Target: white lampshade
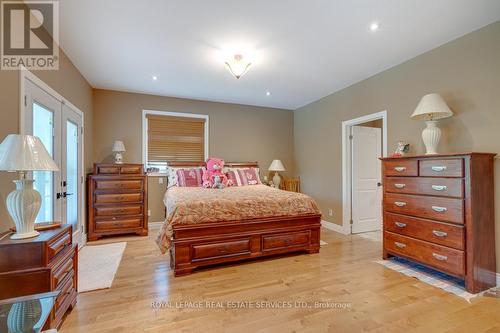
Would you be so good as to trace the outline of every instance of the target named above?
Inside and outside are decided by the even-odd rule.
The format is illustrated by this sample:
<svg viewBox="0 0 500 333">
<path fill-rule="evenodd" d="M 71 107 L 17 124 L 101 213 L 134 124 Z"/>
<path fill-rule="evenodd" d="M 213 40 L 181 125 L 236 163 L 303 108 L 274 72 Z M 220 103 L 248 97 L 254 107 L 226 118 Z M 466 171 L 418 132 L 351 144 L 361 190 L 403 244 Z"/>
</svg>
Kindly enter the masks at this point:
<svg viewBox="0 0 500 333">
<path fill-rule="evenodd" d="M 123 141 L 117 140 L 114 143 L 112 151 L 115 152 L 124 152 L 126 151 L 125 148 Z"/>
<path fill-rule="evenodd" d="M 9 134 L 0 145 L 0 170 L 5 171 L 59 171 L 58 167 L 49 154 L 41 141 L 38 137 L 29 135 Z"/>
<path fill-rule="evenodd" d="M 286 171 L 284 166 L 281 160 L 273 160 L 269 168 L 269 171 Z"/>
<path fill-rule="evenodd" d="M 434 93 L 423 96 L 419 103 L 417 107 L 411 116 L 411 118 L 425 120 L 436 120 L 445 118 L 453 116 L 453 113 L 448 106 L 442 97 L 439 94 Z"/>
</svg>

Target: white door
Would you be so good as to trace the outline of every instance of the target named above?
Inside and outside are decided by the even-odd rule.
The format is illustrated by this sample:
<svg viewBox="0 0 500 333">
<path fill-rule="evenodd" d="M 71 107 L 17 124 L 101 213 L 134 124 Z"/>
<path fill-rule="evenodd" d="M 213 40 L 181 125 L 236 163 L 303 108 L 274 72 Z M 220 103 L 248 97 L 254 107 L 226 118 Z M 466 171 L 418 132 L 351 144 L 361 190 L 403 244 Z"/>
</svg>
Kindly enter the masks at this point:
<svg viewBox="0 0 500 333">
<path fill-rule="evenodd" d="M 352 126 L 351 131 L 352 138 L 351 142 L 352 170 L 352 211 L 352 233 L 359 233 L 380 230 L 382 222 L 382 213 L 381 162 L 379 159 L 382 155 L 381 129 L 368 127 L 356 126 Z"/>
<path fill-rule="evenodd" d="M 61 176 L 62 214 L 64 222 L 73 226 L 73 239 L 80 244 L 84 244 L 81 242 L 82 232 L 82 215 L 83 203 L 82 199 L 83 191 L 83 179 L 82 160 L 83 156 L 82 147 L 82 116 L 78 112 L 63 104 L 62 107 L 62 143 Z"/>
<path fill-rule="evenodd" d="M 40 193 L 42 197 L 42 203 L 40 211 L 36 219 L 36 223 L 55 221 L 60 221 L 64 224 L 71 224 L 73 228 L 73 239 L 75 243 L 82 244 L 83 206 L 83 172 L 82 168 L 83 156 L 82 144 L 83 140 L 82 127 L 83 121 L 81 112 L 72 109 L 38 85 L 25 77 L 25 100 L 23 132 L 27 134 L 31 134 L 39 137 L 60 169 L 56 172 L 40 171 L 33 172 L 34 186 Z"/>
<path fill-rule="evenodd" d="M 34 135 L 39 137 L 47 150 L 58 166 L 60 167 L 61 153 L 61 143 L 56 134 L 61 131 L 60 127 L 61 111 L 61 102 L 27 79 L 26 88 L 25 109 L 27 113 L 25 117 L 26 121 L 26 125 L 25 133 Z M 60 188 L 60 172 L 42 171 L 35 171 L 32 176 L 35 181 L 33 186 L 41 195 L 42 199 L 42 203 L 40 211 L 35 221 L 36 223 L 62 220 L 61 211 L 61 201 L 58 196 Z"/>
</svg>

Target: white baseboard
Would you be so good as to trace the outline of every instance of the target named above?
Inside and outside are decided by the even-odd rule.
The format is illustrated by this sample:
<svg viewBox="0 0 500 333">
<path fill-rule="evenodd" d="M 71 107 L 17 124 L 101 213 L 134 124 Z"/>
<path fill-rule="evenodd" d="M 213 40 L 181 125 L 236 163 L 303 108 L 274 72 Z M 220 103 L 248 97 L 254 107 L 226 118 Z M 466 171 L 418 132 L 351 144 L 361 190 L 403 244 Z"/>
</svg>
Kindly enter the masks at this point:
<svg viewBox="0 0 500 333">
<path fill-rule="evenodd" d="M 164 222 L 165 221 L 162 221 L 158 222 L 148 222 L 148 229 L 159 229 Z"/>
<path fill-rule="evenodd" d="M 344 226 L 340 225 L 330 222 L 322 220 L 321 223 L 322 226 L 327 229 L 332 231 L 346 235 L 350 234 L 350 230 L 347 230 Z"/>
</svg>

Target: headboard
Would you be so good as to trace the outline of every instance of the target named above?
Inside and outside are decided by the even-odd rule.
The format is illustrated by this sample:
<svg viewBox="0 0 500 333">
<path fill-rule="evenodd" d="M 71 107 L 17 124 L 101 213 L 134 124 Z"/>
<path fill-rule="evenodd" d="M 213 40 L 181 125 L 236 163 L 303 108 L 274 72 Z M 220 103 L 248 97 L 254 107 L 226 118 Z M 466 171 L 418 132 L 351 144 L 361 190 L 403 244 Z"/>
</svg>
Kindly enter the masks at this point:
<svg viewBox="0 0 500 333">
<path fill-rule="evenodd" d="M 258 168 L 258 162 L 225 162 L 225 167 L 234 168 Z M 205 162 L 182 162 L 176 161 L 174 162 L 170 162 L 169 161 L 168 166 L 177 167 L 203 167 L 205 166 Z"/>
</svg>

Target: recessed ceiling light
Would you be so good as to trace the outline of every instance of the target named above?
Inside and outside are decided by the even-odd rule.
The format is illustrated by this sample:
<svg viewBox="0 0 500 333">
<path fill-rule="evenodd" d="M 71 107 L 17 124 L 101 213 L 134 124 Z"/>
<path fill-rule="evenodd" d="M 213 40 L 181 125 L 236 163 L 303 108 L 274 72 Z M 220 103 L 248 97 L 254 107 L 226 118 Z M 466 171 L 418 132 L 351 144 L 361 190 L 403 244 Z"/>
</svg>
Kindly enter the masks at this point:
<svg viewBox="0 0 500 333">
<path fill-rule="evenodd" d="M 152 78 L 154 81 L 158 80 L 158 77 L 156 76 L 152 76 Z"/>
<path fill-rule="evenodd" d="M 371 26 L 369 27 L 372 32 L 375 32 L 379 30 L 380 26 L 381 25 L 377 22 L 373 22 L 369 25 Z"/>
<path fill-rule="evenodd" d="M 268 96 L 272 95 L 271 94 L 271 92 L 267 91 L 266 94 Z"/>
</svg>

